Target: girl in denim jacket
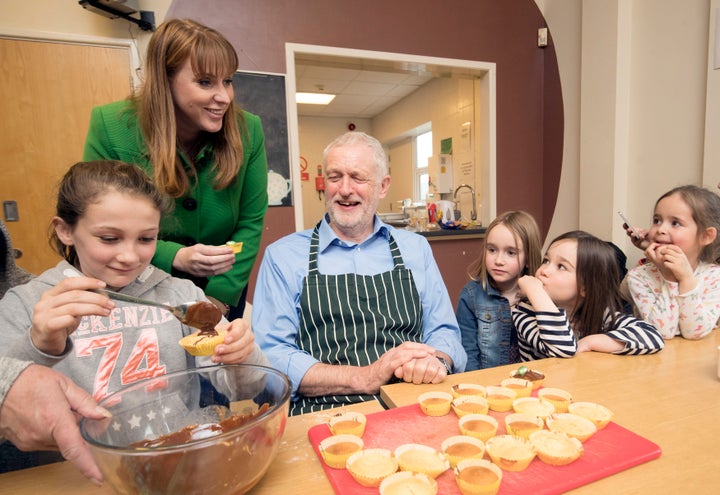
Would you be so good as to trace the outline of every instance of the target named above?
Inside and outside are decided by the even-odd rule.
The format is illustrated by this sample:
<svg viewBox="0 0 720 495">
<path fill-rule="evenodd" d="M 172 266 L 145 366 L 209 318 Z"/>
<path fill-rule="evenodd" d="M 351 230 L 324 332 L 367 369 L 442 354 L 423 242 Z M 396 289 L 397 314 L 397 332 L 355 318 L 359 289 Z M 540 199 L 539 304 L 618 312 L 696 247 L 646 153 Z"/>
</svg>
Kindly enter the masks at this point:
<svg viewBox="0 0 720 495">
<path fill-rule="evenodd" d="M 517 303 L 518 281 L 521 276 L 534 273 L 540 266 L 542 255 L 542 245 L 538 226 L 534 218 L 523 210 L 504 212 L 491 222 L 486 232 L 485 244 L 480 256 L 469 269 L 471 279 L 462 290 L 456 313 L 461 332 L 463 346 L 468 356 L 466 371 L 504 365 L 520 361 L 517 334 L 511 318 L 511 304 Z"/>
</svg>

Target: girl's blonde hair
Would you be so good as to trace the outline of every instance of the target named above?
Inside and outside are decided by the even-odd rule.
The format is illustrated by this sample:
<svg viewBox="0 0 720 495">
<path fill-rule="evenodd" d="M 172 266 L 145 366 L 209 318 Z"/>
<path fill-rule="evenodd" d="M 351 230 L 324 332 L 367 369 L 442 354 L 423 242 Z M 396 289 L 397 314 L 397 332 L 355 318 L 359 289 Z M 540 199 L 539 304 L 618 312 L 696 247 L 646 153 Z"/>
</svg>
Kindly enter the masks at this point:
<svg viewBox="0 0 720 495">
<path fill-rule="evenodd" d="M 720 196 L 713 192 L 705 188 L 693 185 L 684 185 L 672 189 L 664 194 L 656 201 L 655 208 L 657 208 L 658 203 L 663 199 L 676 194 L 688 205 L 692 213 L 692 217 L 696 224 L 699 237 L 707 228 L 715 228 L 717 233 L 713 242 L 703 248 L 699 256 L 700 261 L 711 263 L 720 261 Z"/>
<path fill-rule="evenodd" d="M 504 225 L 513 235 L 522 247 L 525 257 L 525 274 L 534 274 L 540 266 L 542 259 L 542 243 L 539 228 L 533 216 L 522 210 L 503 212 L 491 222 L 486 231 L 485 240 L 492 229 L 499 225 Z M 495 288 L 494 280 L 488 276 L 486 265 L 486 249 L 484 245 L 480 256 L 469 268 L 469 274 L 472 279 L 481 283 L 483 289 L 487 290 L 487 281 Z"/>
<path fill-rule="evenodd" d="M 188 191 L 196 173 L 194 169 L 186 171 L 177 152 L 177 127 L 170 81 L 188 58 L 195 76 L 208 75 L 226 77 L 231 76 L 238 68 L 238 58 L 233 46 L 216 30 L 189 19 L 172 19 L 161 24 L 153 34 L 148 45 L 143 86 L 136 97 L 132 98 L 140 126 L 153 167 L 153 179 L 161 192 L 175 198 L 183 196 Z M 233 100 L 224 116 L 222 128 L 218 133 L 206 134 L 207 143 L 213 144 L 215 162 L 213 166 L 215 177 L 214 189 L 218 190 L 228 187 L 236 178 L 243 159 L 243 146 L 240 132 L 246 132 L 241 110 Z"/>
</svg>

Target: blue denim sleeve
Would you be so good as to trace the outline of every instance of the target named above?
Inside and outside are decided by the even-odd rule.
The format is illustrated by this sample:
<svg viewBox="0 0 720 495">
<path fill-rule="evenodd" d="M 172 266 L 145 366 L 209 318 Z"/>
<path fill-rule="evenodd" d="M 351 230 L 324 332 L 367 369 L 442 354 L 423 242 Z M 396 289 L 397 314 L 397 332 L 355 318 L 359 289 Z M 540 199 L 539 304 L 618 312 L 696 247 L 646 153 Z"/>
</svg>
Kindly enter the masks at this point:
<svg viewBox="0 0 720 495">
<path fill-rule="evenodd" d="M 465 286 L 461 292 L 456 312 L 456 317 L 460 328 L 462 343 L 467 355 L 467 360 L 466 371 L 471 371 L 480 369 L 480 351 L 478 337 L 477 323 L 473 309 L 474 305 L 472 291 L 471 282 Z"/>
</svg>

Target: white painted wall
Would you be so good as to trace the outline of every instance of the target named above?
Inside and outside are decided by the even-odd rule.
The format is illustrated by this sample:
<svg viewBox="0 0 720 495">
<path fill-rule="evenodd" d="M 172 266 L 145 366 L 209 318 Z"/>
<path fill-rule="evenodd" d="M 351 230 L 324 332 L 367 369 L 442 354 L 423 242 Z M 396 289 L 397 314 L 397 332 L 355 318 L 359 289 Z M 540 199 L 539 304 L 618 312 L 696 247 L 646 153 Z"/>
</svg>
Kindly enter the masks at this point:
<svg viewBox="0 0 720 495">
<path fill-rule="evenodd" d="M 563 96 L 564 116 L 563 165 L 561 173 L 557 204 L 547 238 L 552 239 L 562 233 L 579 226 L 580 122 L 580 97 L 582 18 L 582 2 L 575 0 L 536 0 L 548 23 L 555 46 Z"/>
<path fill-rule="evenodd" d="M 449 78 L 435 78 L 373 119 L 373 129 L 375 137 L 382 142 L 386 143 L 424 124 L 431 123 L 433 136 L 433 155 L 439 155 L 441 148 L 441 140 L 452 138 L 453 148 L 453 163 L 455 167 L 463 161 L 477 161 L 473 157 L 478 155 L 468 139 L 461 139 L 462 124 L 466 122 L 471 122 L 473 136 L 477 136 L 473 81 L 469 79 Z M 479 178 L 483 174 L 477 173 L 472 177 L 462 181 L 470 184 L 478 193 L 476 203 L 483 204 L 479 189 Z M 403 189 L 401 196 L 392 193 L 393 201 L 412 196 L 412 182 Z M 454 188 L 461 184 L 460 175 L 456 170 Z M 405 185 L 408 179 L 412 181 L 412 176 L 410 171 L 401 179 Z M 434 200 L 453 199 L 435 194 Z M 476 168 L 488 165 L 475 163 Z"/>
<path fill-rule="evenodd" d="M 3 1 L 0 19 L 0 32 L 10 29 L 51 33 L 80 34 L 84 36 L 90 36 L 120 38 L 136 38 L 139 43 L 146 42 L 150 35 L 141 30 L 134 24 L 122 19 L 110 19 L 86 10 L 75 0 L 34 0 L 30 1 Z M 139 10 L 154 11 L 156 25 L 163 21 L 172 0 L 138 0 Z M 144 46 L 140 46 L 140 53 L 144 53 Z"/>
<path fill-rule="evenodd" d="M 720 0 L 582 0 L 536 0 L 547 21 L 557 51 L 565 109 L 565 151 L 558 202 L 548 238 L 578 227 L 615 242 L 626 250 L 631 267 L 641 255 L 626 239 L 616 210 L 622 209 L 636 225 L 648 226 L 657 196 L 679 184 L 694 183 L 714 188 L 720 180 L 720 71 L 711 69 L 714 22 L 712 12 L 720 6 Z"/>
</svg>

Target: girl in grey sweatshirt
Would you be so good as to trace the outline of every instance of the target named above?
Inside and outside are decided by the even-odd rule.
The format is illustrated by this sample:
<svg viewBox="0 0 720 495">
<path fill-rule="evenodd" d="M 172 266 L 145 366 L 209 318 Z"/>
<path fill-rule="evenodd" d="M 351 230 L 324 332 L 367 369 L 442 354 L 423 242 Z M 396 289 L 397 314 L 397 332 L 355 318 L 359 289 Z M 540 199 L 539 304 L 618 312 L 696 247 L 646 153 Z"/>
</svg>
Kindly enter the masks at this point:
<svg viewBox="0 0 720 495">
<path fill-rule="evenodd" d="M 166 203 L 144 172 L 136 166 L 114 161 L 76 163 L 62 179 L 58 196 L 57 215 L 53 220 L 54 233 L 51 239 L 64 260 L 26 284 L 11 289 L 0 302 L 0 324 L 4 338 L 0 354 L 51 366 L 68 376 L 99 399 L 132 382 L 188 368 L 216 363 L 244 363 L 269 365 L 256 343 L 248 323 L 240 318 L 229 322 L 223 318 L 216 328 L 227 328 L 224 344 L 217 346 L 212 356 L 192 357 L 177 342 L 197 330 L 182 323 L 167 311 L 154 307 L 110 300 L 92 289 L 107 288 L 129 295 L 173 305 L 194 301 L 208 301 L 203 292 L 190 281 L 174 277 L 150 265 L 156 242 L 160 219 Z"/>
</svg>

